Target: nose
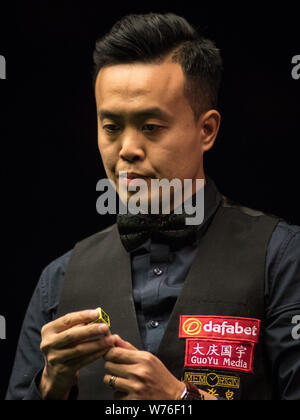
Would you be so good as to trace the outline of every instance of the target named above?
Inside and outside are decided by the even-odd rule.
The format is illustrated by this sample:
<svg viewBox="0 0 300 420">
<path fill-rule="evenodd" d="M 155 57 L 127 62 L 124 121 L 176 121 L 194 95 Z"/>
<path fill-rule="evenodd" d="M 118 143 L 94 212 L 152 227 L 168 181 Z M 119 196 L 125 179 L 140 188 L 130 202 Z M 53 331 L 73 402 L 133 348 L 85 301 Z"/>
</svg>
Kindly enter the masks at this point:
<svg viewBox="0 0 300 420">
<path fill-rule="evenodd" d="M 142 139 L 138 134 L 136 131 L 131 130 L 131 131 L 123 134 L 122 144 L 119 156 L 121 159 L 132 162 L 133 161 L 139 160 L 143 160 L 145 156 L 144 144 Z"/>
</svg>

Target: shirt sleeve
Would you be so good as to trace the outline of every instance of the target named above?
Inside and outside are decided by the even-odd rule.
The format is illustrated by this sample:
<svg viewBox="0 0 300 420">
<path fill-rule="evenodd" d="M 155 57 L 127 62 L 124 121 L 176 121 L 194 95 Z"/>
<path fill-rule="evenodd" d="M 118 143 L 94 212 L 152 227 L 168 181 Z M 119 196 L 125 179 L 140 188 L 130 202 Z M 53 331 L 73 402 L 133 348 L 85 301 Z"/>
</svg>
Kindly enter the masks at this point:
<svg viewBox="0 0 300 420">
<path fill-rule="evenodd" d="M 40 350 L 41 336 L 41 330 L 43 326 L 54 319 L 58 305 L 66 267 L 71 251 L 51 263 L 43 270 L 28 307 L 22 326 L 17 348 L 13 367 L 6 395 L 6 400 L 41 400 L 42 398 L 38 389 L 40 378 L 44 365 L 44 361 L 43 356 Z"/>
<path fill-rule="evenodd" d="M 300 400 L 300 339 L 296 337 L 293 333 L 295 326 L 293 322 L 295 316 L 300 315 L 300 227 L 291 225 L 285 222 L 280 222 L 274 232 L 271 238 L 268 249 L 266 269 L 266 294 L 265 345 L 271 369 L 274 388 L 274 399 L 285 400 Z"/>
</svg>

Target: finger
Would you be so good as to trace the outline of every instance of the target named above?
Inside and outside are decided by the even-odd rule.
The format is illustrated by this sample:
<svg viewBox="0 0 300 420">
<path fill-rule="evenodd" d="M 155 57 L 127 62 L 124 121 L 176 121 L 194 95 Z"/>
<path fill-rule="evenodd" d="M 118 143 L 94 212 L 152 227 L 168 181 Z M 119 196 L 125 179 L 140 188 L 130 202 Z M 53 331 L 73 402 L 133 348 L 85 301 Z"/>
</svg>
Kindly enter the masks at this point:
<svg viewBox="0 0 300 420">
<path fill-rule="evenodd" d="M 131 382 L 127 379 L 122 378 L 117 376 L 114 384 L 114 388 L 112 388 L 116 391 L 119 391 L 127 393 L 131 391 L 132 391 L 132 387 Z M 111 379 L 112 375 L 108 374 L 107 373 L 104 377 L 103 381 L 106 386 L 110 387 L 109 383 Z"/>
<path fill-rule="evenodd" d="M 133 364 L 137 363 L 138 360 L 141 360 L 142 355 L 144 352 L 137 350 L 138 351 L 132 350 L 130 350 L 119 347 L 114 347 L 108 351 L 104 358 L 105 361 L 109 361 L 122 364 Z"/>
<path fill-rule="evenodd" d="M 96 352 L 89 355 L 82 356 L 78 358 L 70 360 L 65 362 L 64 365 L 73 371 L 78 371 L 85 366 L 90 364 L 99 359 L 102 359 L 103 355 L 103 352 Z"/>
<path fill-rule="evenodd" d="M 136 351 L 139 350 L 130 343 L 128 341 L 124 341 L 121 337 L 117 335 L 117 337 L 116 346 L 129 350 L 134 350 Z"/>
<path fill-rule="evenodd" d="M 93 321 L 98 318 L 99 314 L 97 310 L 85 310 L 81 311 L 69 313 L 47 324 L 44 328 L 48 332 L 53 332 L 58 333 L 69 329 L 79 324 L 85 324 Z"/>
<path fill-rule="evenodd" d="M 104 349 L 104 350 L 92 354 L 88 356 L 82 357 L 74 360 L 74 366 L 77 371 L 85 366 L 90 364 L 99 359 L 102 359 L 103 357 L 103 352 L 108 351 Z"/>
<path fill-rule="evenodd" d="M 79 355 L 83 354 L 88 354 L 94 351 L 97 352 L 105 352 L 105 353 L 111 349 L 115 344 L 115 338 L 113 335 L 109 335 L 101 338 L 97 341 L 90 341 L 82 343 L 77 344 L 74 348 L 74 354 L 78 354 Z"/>
<path fill-rule="evenodd" d="M 109 362 L 105 362 L 104 368 L 106 373 L 111 375 L 128 379 L 132 373 L 133 369 L 134 371 L 134 366 L 132 365 L 115 363 Z"/>
<path fill-rule="evenodd" d="M 90 325 L 85 325 L 77 327 L 73 327 L 67 330 L 57 334 L 52 338 L 53 348 L 58 348 L 56 349 L 62 348 L 69 347 L 75 343 L 93 341 L 91 340 L 98 340 L 103 337 L 109 335 L 109 327 L 105 324 L 94 324 Z"/>
<path fill-rule="evenodd" d="M 81 343 L 73 347 L 65 349 L 52 349 L 48 356 L 48 362 L 52 364 L 68 364 L 69 366 L 75 364 L 77 360 L 87 358 L 94 354 L 101 354 L 101 358 L 114 345 L 114 336 L 108 336 L 96 341 L 84 343 Z"/>
</svg>

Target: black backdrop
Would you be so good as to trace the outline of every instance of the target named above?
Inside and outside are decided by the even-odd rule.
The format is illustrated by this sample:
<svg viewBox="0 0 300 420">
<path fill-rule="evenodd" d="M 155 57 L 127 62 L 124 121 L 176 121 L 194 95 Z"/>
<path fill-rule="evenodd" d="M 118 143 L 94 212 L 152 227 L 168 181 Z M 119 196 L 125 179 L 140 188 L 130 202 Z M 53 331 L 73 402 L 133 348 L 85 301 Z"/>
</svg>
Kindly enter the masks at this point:
<svg viewBox="0 0 300 420">
<path fill-rule="evenodd" d="M 105 175 L 96 143 L 96 116 L 91 77 L 92 71 L 92 52 L 96 38 L 104 34 L 117 19 L 128 13 L 171 12 L 181 14 L 200 28 L 205 35 L 215 40 L 222 53 L 225 69 L 220 98 L 220 110 L 223 118 L 220 132 L 214 149 L 207 154 L 205 164 L 206 170 L 224 194 L 246 205 L 281 216 L 296 224 L 300 224 L 300 204 L 298 199 L 299 165 L 298 144 L 300 140 L 299 117 L 300 81 L 292 78 L 292 57 L 300 54 L 300 35 L 294 5 L 286 3 L 262 8 L 262 2 L 240 2 L 239 6 L 206 5 L 200 1 L 176 3 L 159 2 L 137 7 L 129 2 L 116 2 L 52 1 L 40 0 L 28 2 L 2 2 L 0 12 L 0 55 L 5 56 L 7 64 L 7 80 L 0 80 L 1 193 L 1 274 L 0 315 L 5 316 L 7 325 L 7 340 L 0 340 L 0 398 L 4 397 L 14 357 L 18 337 L 26 309 L 42 269 L 55 258 L 72 248 L 76 242 L 114 222 L 116 216 L 99 216 L 96 212 L 96 182 Z"/>
</svg>

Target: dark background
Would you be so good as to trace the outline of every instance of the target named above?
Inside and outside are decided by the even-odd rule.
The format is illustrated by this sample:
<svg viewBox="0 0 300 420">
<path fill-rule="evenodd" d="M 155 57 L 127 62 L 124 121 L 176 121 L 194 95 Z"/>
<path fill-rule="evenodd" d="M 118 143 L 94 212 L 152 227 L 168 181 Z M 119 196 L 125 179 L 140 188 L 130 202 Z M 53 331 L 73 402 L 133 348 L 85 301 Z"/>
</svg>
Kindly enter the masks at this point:
<svg viewBox="0 0 300 420">
<path fill-rule="evenodd" d="M 299 121 L 300 80 L 292 80 L 292 56 L 300 54 L 300 36 L 295 7 L 286 2 L 262 8 L 262 2 L 240 2 L 240 6 L 220 6 L 216 3 L 208 6 L 201 2 L 182 2 L 181 7 L 174 3 L 160 2 L 138 7 L 129 2 L 105 2 L 63 1 L 57 2 L 40 0 L 29 2 L 11 2 L 0 7 L 0 53 L 7 59 L 7 80 L 0 80 L 1 192 L 1 272 L 0 315 L 5 316 L 7 323 L 7 339 L 0 341 L 0 400 L 4 397 L 14 358 L 18 337 L 26 309 L 41 272 L 46 265 L 73 247 L 76 242 L 115 222 L 115 216 L 99 216 L 96 212 L 96 182 L 105 175 L 96 143 L 97 130 L 95 104 L 92 86 L 92 53 L 96 39 L 104 34 L 119 18 L 128 13 L 171 12 L 181 14 L 202 30 L 203 34 L 213 39 L 221 50 L 225 69 L 220 97 L 220 111 L 223 117 L 221 129 L 214 149 L 207 154 L 205 164 L 207 173 L 213 178 L 222 193 L 248 206 L 278 215 L 295 224 L 300 224 L 300 204 L 298 199 L 300 130 Z"/>
</svg>

